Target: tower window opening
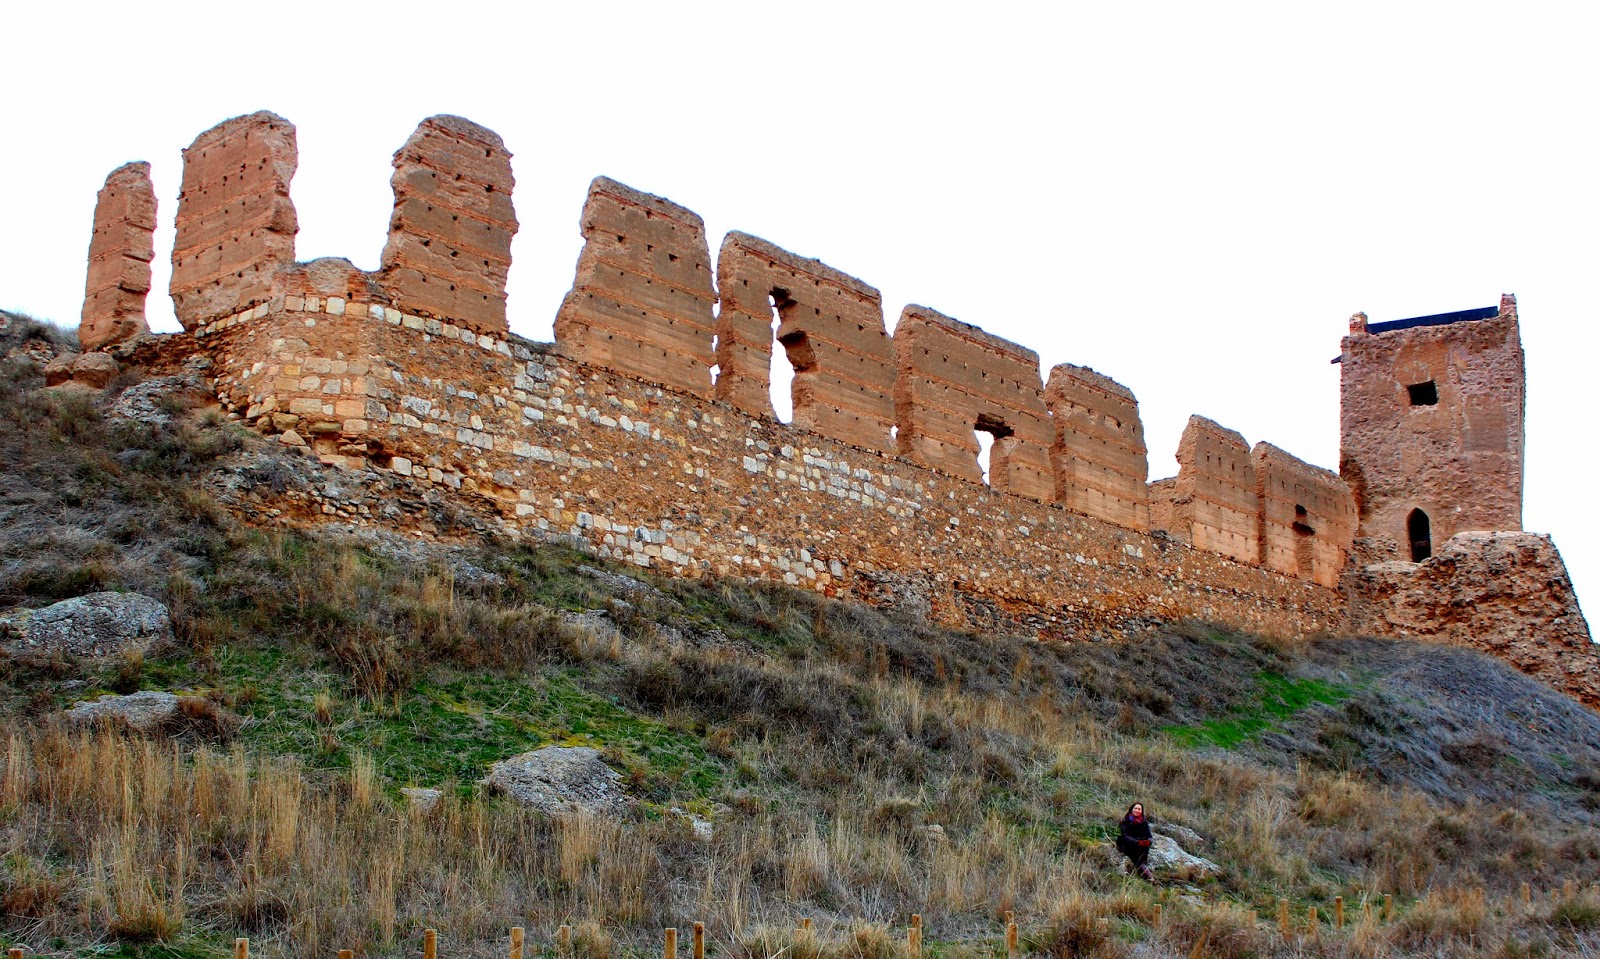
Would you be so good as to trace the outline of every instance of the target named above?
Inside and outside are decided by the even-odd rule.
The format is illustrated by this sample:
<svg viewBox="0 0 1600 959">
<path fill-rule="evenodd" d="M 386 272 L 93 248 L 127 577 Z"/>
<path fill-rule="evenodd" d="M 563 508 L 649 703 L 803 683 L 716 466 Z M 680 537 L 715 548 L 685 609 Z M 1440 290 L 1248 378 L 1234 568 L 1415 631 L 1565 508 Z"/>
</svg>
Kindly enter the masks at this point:
<svg viewBox="0 0 1600 959">
<path fill-rule="evenodd" d="M 1413 509 L 1407 517 L 1407 530 L 1412 562 L 1421 562 L 1431 557 L 1431 533 L 1429 516 L 1421 509 Z"/>
<path fill-rule="evenodd" d="M 1439 401 L 1436 381 L 1430 380 L 1425 382 L 1406 386 L 1411 407 L 1428 406 L 1437 406 Z"/>
</svg>

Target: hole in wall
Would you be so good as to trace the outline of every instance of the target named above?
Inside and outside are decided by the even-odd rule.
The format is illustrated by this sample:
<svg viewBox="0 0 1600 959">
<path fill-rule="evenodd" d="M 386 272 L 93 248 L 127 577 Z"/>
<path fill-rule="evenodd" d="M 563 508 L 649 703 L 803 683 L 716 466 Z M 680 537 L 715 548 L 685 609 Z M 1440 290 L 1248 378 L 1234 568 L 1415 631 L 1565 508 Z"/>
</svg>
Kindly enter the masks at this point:
<svg viewBox="0 0 1600 959">
<path fill-rule="evenodd" d="M 1415 407 L 1438 405 L 1439 399 L 1436 381 L 1430 380 L 1422 383 L 1414 384 L 1406 386 L 1410 406 Z"/>
<path fill-rule="evenodd" d="M 1420 509 L 1413 509 L 1407 517 L 1407 534 L 1412 562 L 1421 562 L 1431 557 L 1431 523 L 1427 514 Z"/>
</svg>

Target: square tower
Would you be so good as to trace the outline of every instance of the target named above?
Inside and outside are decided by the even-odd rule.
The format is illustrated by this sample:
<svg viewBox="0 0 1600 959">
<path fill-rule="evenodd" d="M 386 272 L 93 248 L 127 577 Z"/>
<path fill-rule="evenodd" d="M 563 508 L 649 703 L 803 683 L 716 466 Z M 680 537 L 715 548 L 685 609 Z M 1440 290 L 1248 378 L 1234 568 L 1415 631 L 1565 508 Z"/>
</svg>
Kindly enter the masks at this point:
<svg viewBox="0 0 1600 959">
<path fill-rule="evenodd" d="M 1349 334 L 1341 343 L 1341 476 L 1352 488 L 1359 512 L 1358 536 L 1367 539 L 1377 559 L 1423 560 L 1452 535 L 1467 530 L 1512 531 L 1521 529 L 1524 433 L 1524 361 L 1514 297 L 1507 295 L 1494 307 L 1370 324 L 1363 313 L 1351 318 Z"/>
</svg>

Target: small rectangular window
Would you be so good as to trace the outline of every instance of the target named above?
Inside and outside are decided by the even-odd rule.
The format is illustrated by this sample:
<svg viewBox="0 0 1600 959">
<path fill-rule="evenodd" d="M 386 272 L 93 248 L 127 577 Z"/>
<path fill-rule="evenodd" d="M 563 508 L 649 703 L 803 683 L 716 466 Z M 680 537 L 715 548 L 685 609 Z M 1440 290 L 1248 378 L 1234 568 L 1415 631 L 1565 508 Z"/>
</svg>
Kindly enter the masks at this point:
<svg viewBox="0 0 1600 959">
<path fill-rule="evenodd" d="M 1421 406 L 1434 406 L 1438 404 L 1438 393 L 1435 381 L 1430 380 L 1422 383 L 1407 386 L 1410 405 L 1414 407 Z"/>
</svg>

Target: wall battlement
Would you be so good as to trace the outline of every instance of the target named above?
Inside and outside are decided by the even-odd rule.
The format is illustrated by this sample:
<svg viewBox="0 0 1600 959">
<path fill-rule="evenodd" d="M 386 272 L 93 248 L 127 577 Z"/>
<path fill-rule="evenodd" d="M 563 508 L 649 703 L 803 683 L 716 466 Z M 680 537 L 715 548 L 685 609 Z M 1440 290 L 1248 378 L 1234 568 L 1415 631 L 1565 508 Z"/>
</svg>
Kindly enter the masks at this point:
<svg viewBox="0 0 1600 959">
<path fill-rule="evenodd" d="M 516 228 L 509 154 L 495 134 L 458 117 L 428 118 L 395 156 L 395 207 L 381 269 L 367 274 L 341 259 L 294 261 L 294 126 L 269 112 L 221 123 L 186 150 L 172 288 L 180 319 L 212 359 L 218 398 L 258 430 L 340 465 L 383 468 L 411 483 L 462 491 L 492 505 L 507 530 L 577 538 L 607 556 L 694 577 L 711 573 L 767 577 L 833 594 L 907 598 L 954 623 L 1003 618 L 1053 636 L 1124 634 L 1189 616 L 1282 636 L 1339 629 L 1349 604 L 1337 591 L 1358 523 L 1355 499 L 1341 478 L 1196 415 L 1180 443 L 1178 477 L 1150 484 L 1137 400 L 1127 388 L 1088 368 L 1059 364 L 1044 384 L 1037 353 L 924 306 L 906 306 L 891 337 L 877 289 L 841 271 L 745 233 L 727 233 L 713 270 L 704 222 L 688 208 L 600 176 L 591 183 L 579 223 L 584 243 L 549 346 L 508 334 L 504 287 Z M 776 346 L 795 368 L 793 423 L 773 417 L 769 372 Z M 980 465 L 978 433 L 993 438 L 986 478 Z"/>
</svg>

